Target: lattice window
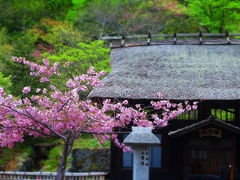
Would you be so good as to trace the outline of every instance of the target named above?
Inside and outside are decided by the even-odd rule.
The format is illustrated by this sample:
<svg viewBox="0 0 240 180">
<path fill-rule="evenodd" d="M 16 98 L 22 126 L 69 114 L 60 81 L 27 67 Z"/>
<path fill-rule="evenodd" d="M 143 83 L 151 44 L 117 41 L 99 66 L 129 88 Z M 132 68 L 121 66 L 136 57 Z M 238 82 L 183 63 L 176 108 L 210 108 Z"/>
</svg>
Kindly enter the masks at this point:
<svg viewBox="0 0 240 180">
<path fill-rule="evenodd" d="M 198 110 L 194 110 L 190 111 L 186 111 L 188 112 L 182 114 L 176 117 L 178 118 L 175 119 L 186 120 L 198 120 Z"/>
<path fill-rule="evenodd" d="M 225 121 L 233 121 L 235 118 L 235 109 L 211 109 L 211 114 L 217 118 L 217 119 Z"/>
</svg>

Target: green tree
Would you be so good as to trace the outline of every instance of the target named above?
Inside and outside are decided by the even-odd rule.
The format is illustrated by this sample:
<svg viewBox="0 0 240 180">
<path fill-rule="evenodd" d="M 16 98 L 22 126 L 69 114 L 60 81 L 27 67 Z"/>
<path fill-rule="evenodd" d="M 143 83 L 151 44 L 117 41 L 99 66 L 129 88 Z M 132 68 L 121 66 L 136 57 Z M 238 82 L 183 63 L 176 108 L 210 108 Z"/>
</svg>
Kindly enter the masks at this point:
<svg viewBox="0 0 240 180">
<path fill-rule="evenodd" d="M 239 30 L 240 14 L 240 1 L 238 0 L 233 1 L 231 0 L 187 0 L 188 4 L 189 11 L 189 15 L 193 17 L 199 22 L 199 26 L 201 30 L 213 33 L 219 32 L 221 33 L 227 30 L 232 32 L 237 31 Z"/>
<path fill-rule="evenodd" d="M 181 32 L 186 32 L 196 27 L 196 23 L 193 22 L 186 14 L 187 10 L 185 6 L 176 0 L 92 0 L 82 5 L 78 10 L 75 10 L 75 17 L 74 22 L 75 26 L 85 34 L 95 39 L 99 39 L 103 33 L 104 35 L 115 34 L 136 34 L 145 33 L 145 34 L 149 31 L 153 33 L 160 33 L 158 32 L 167 33 L 173 33 L 174 31 Z"/>
<path fill-rule="evenodd" d="M 70 0 L 0 0 L 0 26 L 2 26 L 6 27 L 9 33 L 14 34 L 15 34 L 22 31 L 26 31 L 26 30 L 39 22 L 41 18 L 46 17 L 48 17 L 56 19 L 64 19 L 66 14 L 68 10 L 72 5 L 72 1 Z"/>
<path fill-rule="evenodd" d="M 109 53 L 110 49 L 106 48 L 105 49 L 104 42 L 102 41 L 92 41 L 94 42 L 86 43 L 78 43 L 77 47 L 64 47 L 54 54 L 52 54 L 48 52 L 43 53 L 42 55 L 47 58 L 50 59 L 51 63 L 58 62 L 64 65 L 65 67 L 61 73 L 64 78 L 60 79 L 56 79 L 55 83 L 54 81 L 55 86 L 60 87 L 58 88 L 63 87 L 64 79 L 81 74 L 85 74 L 89 68 L 90 66 L 94 66 L 97 71 L 106 70 L 109 74 L 110 70 L 110 58 Z M 66 67 L 69 62 L 71 66 Z"/>
<path fill-rule="evenodd" d="M 162 32 L 162 33 L 185 32 L 192 30 L 195 24 L 191 22 L 188 16 L 186 15 L 187 9 L 184 5 L 180 3 L 176 0 L 124 0 L 124 9 L 126 9 L 122 19 L 125 21 L 124 25 L 127 32 L 134 33 L 144 33 L 148 32 L 157 33 Z"/>
<path fill-rule="evenodd" d="M 0 26 L 0 72 L 6 70 L 6 64 L 7 58 L 8 60 L 11 55 L 13 47 L 12 46 L 9 42 L 9 37 L 8 39 L 6 28 L 1 28 Z"/>
<path fill-rule="evenodd" d="M 70 48 L 66 51 L 62 51 L 55 55 L 50 55 L 48 58 L 56 62 L 58 62 L 65 63 L 70 61 L 71 62 L 77 65 L 81 68 L 79 69 L 73 69 L 72 72 L 75 72 L 75 75 L 79 73 L 81 70 L 80 74 L 81 73 L 86 73 L 90 66 L 94 66 L 96 70 L 104 70 L 108 72 L 110 72 L 109 56 L 109 49 L 105 48 L 104 46 L 104 42 L 102 41 L 94 41 L 88 44 L 86 43 L 79 43 L 77 47 L 78 48 Z"/>
<path fill-rule="evenodd" d="M 71 70 L 71 72 L 79 73 L 86 73 L 90 66 L 95 66 L 96 70 L 104 70 L 110 73 L 109 53 L 109 49 L 105 47 L 104 41 L 91 41 L 89 42 L 85 40 L 81 32 L 77 31 L 70 23 L 64 22 L 60 22 L 55 20 L 47 19 L 42 19 L 41 23 L 30 31 L 38 37 L 38 41 L 40 46 L 44 46 L 47 48 L 52 48 L 49 50 L 41 50 L 44 48 L 40 48 L 42 58 L 43 57 L 47 57 L 52 63 L 59 62 L 63 64 L 69 61 L 75 65 L 79 67 Z"/>
<path fill-rule="evenodd" d="M 69 11 L 69 14 L 67 15 L 67 19 L 72 20 L 74 24 L 84 35 L 85 36 L 91 37 L 93 39 L 99 39 L 103 32 L 106 33 L 106 32 L 121 31 L 120 20 L 121 17 L 124 9 L 122 9 L 123 1 L 121 0 L 89 0 L 91 1 L 78 0 L 81 1 L 80 5 L 75 4 L 75 8 L 74 11 Z"/>
<path fill-rule="evenodd" d="M 54 49 L 54 53 L 58 53 L 61 50 L 67 50 L 69 46 L 70 47 L 74 47 L 76 48 L 78 43 L 83 41 L 83 38 L 82 33 L 76 30 L 71 23 L 66 22 L 63 22 L 47 18 L 43 18 L 38 25 L 34 26 L 30 31 L 31 32 L 36 36 L 38 37 L 38 43 L 43 43 L 41 44 L 49 45 Z"/>
<path fill-rule="evenodd" d="M 13 41 L 11 46 L 13 47 L 10 53 L 8 53 L 8 56 L 5 56 L 0 63 L 2 63 L 2 73 L 6 76 L 12 76 L 12 82 L 13 86 L 10 89 L 11 93 L 15 95 L 16 96 L 21 95 L 21 91 L 19 91 L 25 87 L 26 86 L 30 84 L 28 83 L 35 84 L 39 82 L 35 80 L 31 77 L 29 76 L 30 70 L 24 66 L 20 64 L 17 64 L 12 61 L 11 56 L 25 57 L 29 60 L 35 61 L 32 54 L 34 50 L 35 44 L 37 40 L 37 36 L 33 35 L 35 34 L 29 33 L 25 33 L 27 34 L 21 33 L 21 35 Z"/>
</svg>

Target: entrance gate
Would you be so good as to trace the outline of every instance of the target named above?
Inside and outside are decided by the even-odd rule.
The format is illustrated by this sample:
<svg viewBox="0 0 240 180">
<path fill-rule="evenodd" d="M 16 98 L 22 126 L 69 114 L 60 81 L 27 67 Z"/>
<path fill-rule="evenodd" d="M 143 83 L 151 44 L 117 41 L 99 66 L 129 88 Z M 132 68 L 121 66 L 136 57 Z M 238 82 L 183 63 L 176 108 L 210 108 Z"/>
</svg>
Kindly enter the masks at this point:
<svg viewBox="0 0 240 180">
<path fill-rule="evenodd" d="M 235 162 L 234 161 L 235 153 L 233 149 L 234 140 L 233 137 L 225 136 L 221 138 L 209 136 L 203 137 L 192 136 L 192 138 L 188 141 L 188 145 L 186 149 L 185 155 L 187 156 L 185 165 L 192 175 L 199 176 L 199 177 L 208 176 L 216 177 L 225 176 L 224 180 L 233 180 L 233 171 Z M 224 170 L 225 175 L 222 174 Z"/>
</svg>

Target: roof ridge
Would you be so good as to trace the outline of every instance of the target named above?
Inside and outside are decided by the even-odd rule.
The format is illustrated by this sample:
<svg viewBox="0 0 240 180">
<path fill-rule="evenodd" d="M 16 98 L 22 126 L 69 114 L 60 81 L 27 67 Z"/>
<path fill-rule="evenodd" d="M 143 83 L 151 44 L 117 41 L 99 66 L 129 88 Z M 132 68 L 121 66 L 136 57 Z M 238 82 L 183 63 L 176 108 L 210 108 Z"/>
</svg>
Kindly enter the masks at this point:
<svg viewBox="0 0 240 180">
<path fill-rule="evenodd" d="M 148 33 L 144 35 L 127 35 L 123 34 L 120 36 L 104 36 L 99 39 L 103 40 L 113 40 L 130 39 L 135 39 L 152 38 L 159 38 L 182 37 L 219 37 L 240 36 L 240 33 L 228 33 L 227 31 L 224 33 L 202 33 L 201 31 L 197 33 L 181 33 L 163 34 L 154 34 Z"/>
<path fill-rule="evenodd" d="M 238 38 L 231 38 L 233 39 L 227 38 L 203 38 L 202 37 L 198 39 L 191 38 L 179 39 L 175 38 L 169 39 L 170 38 L 164 39 L 160 39 L 142 40 L 136 39 L 134 40 L 130 39 L 128 40 L 124 39 L 120 41 L 118 41 L 110 42 L 110 48 L 114 49 L 117 48 L 135 47 L 140 46 L 145 46 L 164 45 L 208 45 L 240 45 L 240 39 Z"/>
</svg>

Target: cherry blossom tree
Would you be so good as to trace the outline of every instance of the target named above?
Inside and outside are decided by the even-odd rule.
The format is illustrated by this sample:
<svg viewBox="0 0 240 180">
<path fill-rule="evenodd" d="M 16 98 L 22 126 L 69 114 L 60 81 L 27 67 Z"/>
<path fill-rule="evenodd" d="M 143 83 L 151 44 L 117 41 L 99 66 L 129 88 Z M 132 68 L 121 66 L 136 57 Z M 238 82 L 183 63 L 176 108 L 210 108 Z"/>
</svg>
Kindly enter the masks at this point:
<svg viewBox="0 0 240 180">
<path fill-rule="evenodd" d="M 197 108 L 197 103 L 190 105 L 188 102 L 176 104 L 162 99 L 162 94 L 158 93 L 159 101 L 151 101 L 151 106 L 157 113 L 149 115 L 142 105 L 138 104 L 134 107 L 129 106 L 127 100 L 120 102 L 114 102 L 109 99 L 104 100 L 101 105 L 88 99 L 83 100 L 80 96 L 81 93 L 87 92 L 92 88 L 102 86 L 100 79 L 105 73 L 104 71 L 96 72 L 92 66 L 87 73 L 69 79 L 65 85 L 65 90 L 57 88 L 52 80 L 56 76 L 61 77 L 58 63 L 51 65 L 48 59 L 44 59 L 42 65 L 31 62 L 21 57 L 13 57 L 13 61 L 29 66 L 31 71 L 30 75 L 39 78 L 41 83 L 47 84 L 49 88 L 40 88 L 28 86 L 22 89 L 23 97 L 15 97 L 11 94 L 7 94 L 1 86 L 0 89 L 0 144 L 2 147 L 7 146 L 11 148 L 17 142 L 24 142 L 24 135 L 30 135 L 36 137 L 55 137 L 64 141 L 64 145 L 61 160 L 58 167 L 56 179 L 63 180 L 66 167 L 66 160 L 72 149 L 74 141 L 80 137 L 83 132 L 91 133 L 101 141 L 111 140 L 125 151 L 130 149 L 118 141 L 115 128 L 124 128 L 131 124 L 135 126 L 150 126 L 154 127 L 167 125 L 168 120 L 174 118 L 185 111 Z M 32 92 L 32 96 L 27 95 Z"/>
</svg>

